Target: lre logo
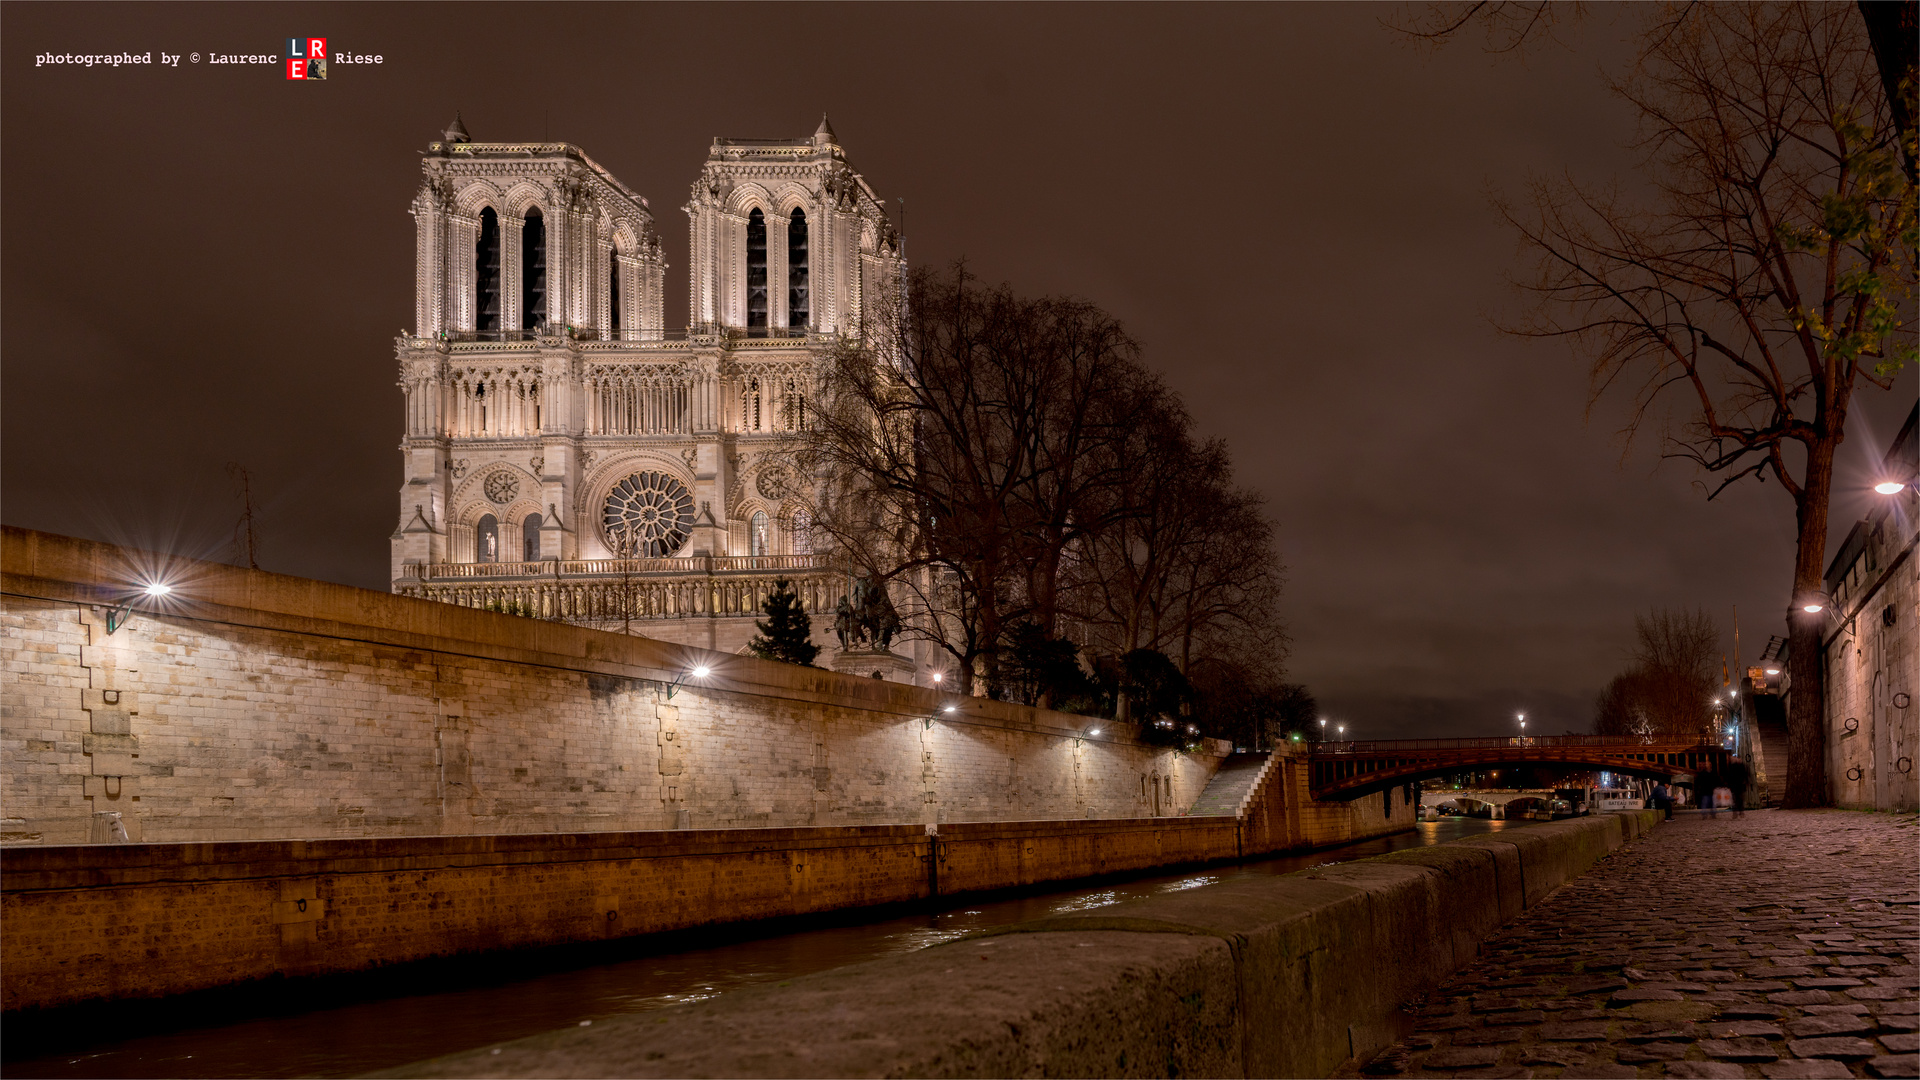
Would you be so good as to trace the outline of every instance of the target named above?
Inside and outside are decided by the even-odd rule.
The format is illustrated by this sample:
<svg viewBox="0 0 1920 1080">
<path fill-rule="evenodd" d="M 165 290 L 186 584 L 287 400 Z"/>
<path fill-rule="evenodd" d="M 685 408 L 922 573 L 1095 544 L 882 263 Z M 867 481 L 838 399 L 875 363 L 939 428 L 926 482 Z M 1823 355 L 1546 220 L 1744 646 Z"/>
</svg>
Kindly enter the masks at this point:
<svg viewBox="0 0 1920 1080">
<path fill-rule="evenodd" d="M 286 78 L 290 80 L 325 80 L 327 76 L 327 39 L 322 37 L 299 37 L 288 39 L 286 53 Z"/>
</svg>

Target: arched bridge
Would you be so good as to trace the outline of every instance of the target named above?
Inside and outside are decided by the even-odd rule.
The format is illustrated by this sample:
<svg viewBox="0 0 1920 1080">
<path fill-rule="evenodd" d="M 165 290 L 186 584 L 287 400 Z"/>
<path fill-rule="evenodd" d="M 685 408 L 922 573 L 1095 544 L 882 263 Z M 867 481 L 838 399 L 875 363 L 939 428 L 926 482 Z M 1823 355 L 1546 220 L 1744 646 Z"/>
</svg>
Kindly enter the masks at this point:
<svg viewBox="0 0 1920 1080">
<path fill-rule="evenodd" d="M 1653 737 L 1574 735 L 1539 737 L 1443 739 L 1324 743 L 1314 745 L 1309 752 L 1309 786 L 1315 799 L 1346 800 L 1434 776 L 1508 766 L 1577 766 L 1631 775 L 1665 779 L 1706 771 L 1716 771 L 1726 763 L 1727 749 L 1695 740 Z"/>
</svg>

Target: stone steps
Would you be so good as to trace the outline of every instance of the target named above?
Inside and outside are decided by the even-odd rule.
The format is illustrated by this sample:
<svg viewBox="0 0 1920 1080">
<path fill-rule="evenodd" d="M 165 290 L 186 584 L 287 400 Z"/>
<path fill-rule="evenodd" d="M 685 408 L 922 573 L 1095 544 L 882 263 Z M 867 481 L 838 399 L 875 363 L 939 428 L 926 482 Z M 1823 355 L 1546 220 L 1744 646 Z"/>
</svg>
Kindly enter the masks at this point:
<svg viewBox="0 0 1920 1080">
<path fill-rule="evenodd" d="M 1190 816 L 1237 816 L 1240 807 L 1270 755 L 1264 752 L 1236 753 L 1227 757 L 1207 786 L 1188 812 Z"/>
</svg>

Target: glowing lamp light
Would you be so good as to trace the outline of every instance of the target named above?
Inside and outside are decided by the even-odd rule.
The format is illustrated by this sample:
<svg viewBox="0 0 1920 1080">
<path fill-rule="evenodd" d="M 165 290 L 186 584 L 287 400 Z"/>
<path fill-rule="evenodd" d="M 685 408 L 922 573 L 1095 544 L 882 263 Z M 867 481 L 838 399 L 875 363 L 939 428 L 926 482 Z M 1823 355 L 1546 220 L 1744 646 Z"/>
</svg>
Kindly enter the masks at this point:
<svg viewBox="0 0 1920 1080">
<path fill-rule="evenodd" d="M 1780 668 L 1767 668 L 1764 673 L 1770 676 L 1780 674 Z"/>
<path fill-rule="evenodd" d="M 1097 736 L 1101 734 L 1101 729 L 1096 727 L 1090 730 L 1089 733 L 1092 736 Z"/>
<path fill-rule="evenodd" d="M 1802 610 L 1808 613 L 1818 613 L 1823 610 L 1824 605 L 1817 602 L 1813 602 L 1803 605 Z"/>
<path fill-rule="evenodd" d="M 943 673 L 936 672 L 931 675 L 931 681 L 936 684 L 943 682 Z"/>
<path fill-rule="evenodd" d="M 706 665 L 699 665 L 680 673 L 666 688 L 666 699 L 670 701 L 683 683 L 688 677 L 703 679 L 707 677 L 712 673 L 710 667 Z"/>
<path fill-rule="evenodd" d="M 163 582 L 154 582 L 146 586 L 144 591 L 148 596 L 157 597 L 161 597 L 169 595 L 173 590 L 171 586 Z"/>
<path fill-rule="evenodd" d="M 948 705 L 943 708 L 942 712 L 949 714 L 956 712 L 956 706 Z"/>
<path fill-rule="evenodd" d="M 1875 485 L 1874 490 L 1878 493 L 1885 495 L 1890 495 L 1897 494 L 1905 488 L 1906 484 L 1896 481 L 1884 481 Z"/>
</svg>

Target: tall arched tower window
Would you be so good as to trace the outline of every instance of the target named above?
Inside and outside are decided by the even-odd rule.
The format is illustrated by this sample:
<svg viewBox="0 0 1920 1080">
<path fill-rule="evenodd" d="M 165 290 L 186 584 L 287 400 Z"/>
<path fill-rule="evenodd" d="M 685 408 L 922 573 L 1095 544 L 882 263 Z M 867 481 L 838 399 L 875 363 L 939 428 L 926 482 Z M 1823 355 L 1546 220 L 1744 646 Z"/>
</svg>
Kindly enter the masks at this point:
<svg viewBox="0 0 1920 1080">
<path fill-rule="evenodd" d="M 522 249 L 523 329 L 532 330 L 539 328 L 546 320 L 546 252 L 544 220 L 539 207 L 529 207 L 524 220 L 522 235 Z"/>
<path fill-rule="evenodd" d="M 614 332 L 613 336 L 617 338 L 621 327 L 621 299 L 619 254 L 617 249 L 609 251 L 610 262 L 608 279 L 609 285 L 609 298 L 610 326 Z"/>
<path fill-rule="evenodd" d="M 529 514 L 524 520 L 522 525 L 523 543 L 523 561 L 532 562 L 540 560 L 540 530 L 543 522 L 540 513 Z"/>
<path fill-rule="evenodd" d="M 494 563 L 499 561 L 500 553 L 498 520 L 493 514 L 487 514 L 482 517 L 476 527 L 475 533 L 476 547 L 476 561 L 482 563 Z"/>
<path fill-rule="evenodd" d="M 768 325 L 768 272 L 767 233 L 764 215 L 759 208 L 754 208 L 749 215 L 746 234 L 747 303 L 746 326 L 750 329 L 765 329 Z"/>
<path fill-rule="evenodd" d="M 809 324 L 809 301 L 810 293 L 807 220 L 803 208 L 796 207 L 791 213 L 788 234 L 788 327 L 803 328 Z"/>
<path fill-rule="evenodd" d="M 481 331 L 496 331 L 500 329 L 500 237 L 497 214 L 489 207 L 481 211 L 479 234 L 476 243 L 476 316 L 475 329 Z"/>
<path fill-rule="evenodd" d="M 750 527 L 750 554 L 754 556 L 763 556 L 769 554 L 769 526 L 767 513 L 758 510 L 751 518 Z"/>
</svg>

